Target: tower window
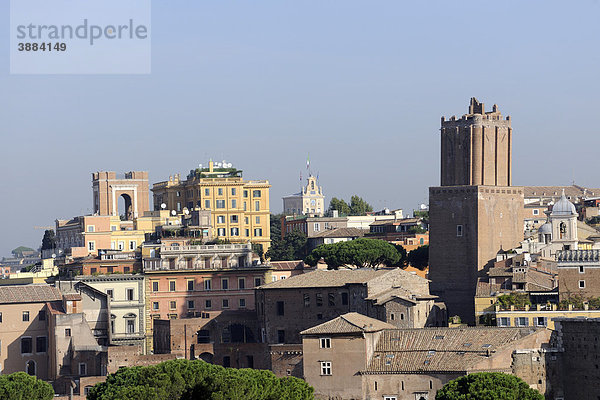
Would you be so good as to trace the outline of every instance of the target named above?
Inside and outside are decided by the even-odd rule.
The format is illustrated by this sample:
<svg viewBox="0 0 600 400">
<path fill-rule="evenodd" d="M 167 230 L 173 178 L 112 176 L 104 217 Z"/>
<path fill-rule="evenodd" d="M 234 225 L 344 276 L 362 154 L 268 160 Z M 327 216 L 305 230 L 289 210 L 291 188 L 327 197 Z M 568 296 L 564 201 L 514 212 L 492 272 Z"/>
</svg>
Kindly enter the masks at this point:
<svg viewBox="0 0 600 400">
<path fill-rule="evenodd" d="M 457 225 L 456 228 L 456 236 L 458 237 L 462 237 L 463 235 L 463 225 Z"/>
</svg>

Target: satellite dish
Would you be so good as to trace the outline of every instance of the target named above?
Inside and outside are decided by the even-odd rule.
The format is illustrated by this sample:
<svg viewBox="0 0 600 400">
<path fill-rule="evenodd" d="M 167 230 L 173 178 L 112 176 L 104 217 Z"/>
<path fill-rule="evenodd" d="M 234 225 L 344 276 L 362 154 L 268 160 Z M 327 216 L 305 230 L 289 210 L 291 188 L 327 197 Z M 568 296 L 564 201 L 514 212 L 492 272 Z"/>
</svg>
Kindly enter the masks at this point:
<svg viewBox="0 0 600 400">
<path fill-rule="evenodd" d="M 54 259 L 57 257 L 56 254 L 53 253 L 51 257 Z"/>
<path fill-rule="evenodd" d="M 166 209 L 167 205 L 164 203 L 162 203 L 160 207 L 163 209 Z"/>
<path fill-rule="evenodd" d="M 174 217 L 176 215 L 176 211 L 174 210 L 172 210 L 171 213 Z"/>
<path fill-rule="evenodd" d="M 421 210 L 424 210 L 428 208 L 428 206 L 424 204 L 421 204 L 420 207 Z"/>
</svg>

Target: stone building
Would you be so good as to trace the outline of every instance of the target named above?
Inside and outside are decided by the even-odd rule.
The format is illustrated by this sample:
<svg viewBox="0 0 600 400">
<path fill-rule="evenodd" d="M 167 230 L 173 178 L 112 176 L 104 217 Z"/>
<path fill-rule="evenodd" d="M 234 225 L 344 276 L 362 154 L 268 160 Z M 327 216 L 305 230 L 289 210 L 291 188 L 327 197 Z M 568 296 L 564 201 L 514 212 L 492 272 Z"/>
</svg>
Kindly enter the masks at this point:
<svg viewBox="0 0 600 400">
<path fill-rule="evenodd" d="M 309 175 L 306 186 L 302 187 L 300 192 L 283 197 L 283 212 L 287 215 L 298 215 L 323 216 L 325 211 L 324 198 L 322 187 L 318 185 L 316 177 Z"/>
<path fill-rule="evenodd" d="M 305 380 L 315 388 L 315 397 L 319 399 L 340 399 L 433 400 L 438 389 L 451 380 L 470 373 L 488 371 L 515 373 L 513 362 L 514 351 L 522 349 L 540 349 L 548 344 L 551 335 L 546 329 L 450 328 L 400 329 L 392 328 L 387 324 L 359 314 L 349 313 L 302 332 L 303 363 Z M 533 378 L 530 370 L 520 367 L 528 384 L 537 385 L 540 377 Z"/>
<path fill-rule="evenodd" d="M 201 317 L 210 318 L 211 313 L 226 310 L 254 310 L 254 288 L 270 281 L 272 268 L 255 263 L 252 257 L 251 244 L 193 245 L 182 238 L 168 240 L 162 240 L 160 244 L 147 244 L 143 251 L 149 255 L 143 259 L 146 282 L 146 311 L 147 349 L 152 350 L 153 321 L 160 319 L 175 319 Z"/>
<path fill-rule="evenodd" d="M 555 322 L 557 333 L 557 347 L 562 357 L 562 367 L 560 375 L 562 394 L 558 389 L 556 399 L 560 398 L 569 399 L 597 399 L 600 393 L 600 360 L 599 356 L 600 340 L 600 318 L 557 318 Z"/>
<path fill-rule="evenodd" d="M 348 312 L 356 312 L 376 318 L 398 327 L 409 327 L 413 328 L 439 325 L 445 322 L 444 308 L 434 302 L 437 298 L 429 294 L 429 281 L 414 274 L 398 269 L 360 269 L 358 270 L 319 270 L 295 276 L 259 287 L 256 291 L 256 307 L 262 330 L 262 341 L 271 344 L 296 344 L 301 342 L 299 332 Z"/>
<path fill-rule="evenodd" d="M 430 267 L 431 291 L 447 304 L 449 315 L 459 315 L 465 322 L 474 323 L 475 315 L 473 302 L 478 276 L 484 268 L 491 266 L 499 250 L 515 248 L 523 238 L 523 213 L 524 201 L 522 188 L 512 187 L 511 161 L 512 149 L 512 131 L 510 117 L 504 119 L 495 104 L 491 112 L 484 112 L 484 104 L 472 98 L 468 113 L 459 119 L 453 117 L 446 121 L 442 116 L 441 129 L 441 186 L 429 188 L 430 248 Z"/>
<path fill-rule="evenodd" d="M 600 250 L 563 250 L 556 253 L 557 264 L 559 285 L 559 295 L 561 300 L 568 299 L 572 297 L 580 297 L 585 300 L 600 297 Z"/>
<path fill-rule="evenodd" d="M 179 175 L 171 176 L 168 181 L 155 183 L 152 188 L 155 210 L 166 209 L 176 214 L 184 212 L 190 212 L 195 209 L 212 211 L 212 219 L 211 224 L 213 231 L 213 237 L 237 243 L 244 243 L 249 242 L 261 244 L 265 252 L 270 246 L 270 212 L 269 193 L 270 185 L 267 180 L 243 180 L 242 171 L 231 167 L 229 163 L 216 164 L 210 160 L 208 168 L 200 168 L 191 171 L 186 180 L 182 180 Z"/>
</svg>

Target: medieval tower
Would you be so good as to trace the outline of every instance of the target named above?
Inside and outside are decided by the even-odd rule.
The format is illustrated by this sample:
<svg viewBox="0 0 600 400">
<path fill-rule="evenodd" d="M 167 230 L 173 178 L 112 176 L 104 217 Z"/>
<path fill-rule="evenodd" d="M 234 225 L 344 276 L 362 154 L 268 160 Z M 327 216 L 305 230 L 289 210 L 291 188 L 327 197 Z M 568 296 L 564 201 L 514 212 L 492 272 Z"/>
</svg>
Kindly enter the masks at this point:
<svg viewBox="0 0 600 400">
<path fill-rule="evenodd" d="M 492 265 L 499 250 L 514 248 L 523 238 L 524 201 L 522 188 L 511 186 L 512 131 L 510 117 L 503 118 L 495 104 L 491 112 L 485 112 L 483 104 L 472 97 L 468 113 L 459 119 L 453 116 L 448 121 L 442 116 L 441 125 L 441 186 L 429 188 L 430 220 L 430 270 L 431 290 L 446 303 L 449 315 L 459 315 L 464 322 L 474 324 L 474 299 L 478 275 L 485 269 Z"/>
</svg>

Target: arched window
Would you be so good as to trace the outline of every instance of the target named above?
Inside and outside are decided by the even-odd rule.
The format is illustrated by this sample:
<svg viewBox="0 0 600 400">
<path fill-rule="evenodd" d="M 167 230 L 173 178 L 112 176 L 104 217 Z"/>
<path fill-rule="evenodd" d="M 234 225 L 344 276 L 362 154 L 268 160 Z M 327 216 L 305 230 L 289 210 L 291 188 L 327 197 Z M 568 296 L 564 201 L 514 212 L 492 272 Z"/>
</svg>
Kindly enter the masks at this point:
<svg viewBox="0 0 600 400">
<path fill-rule="evenodd" d="M 36 364 L 34 360 L 28 360 L 26 364 L 26 373 L 32 376 L 36 376 Z"/>
<path fill-rule="evenodd" d="M 566 224 L 563 222 L 561 222 L 559 226 L 560 234 L 560 239 L 564 239 L 566 236 Z"/>
</svg>

